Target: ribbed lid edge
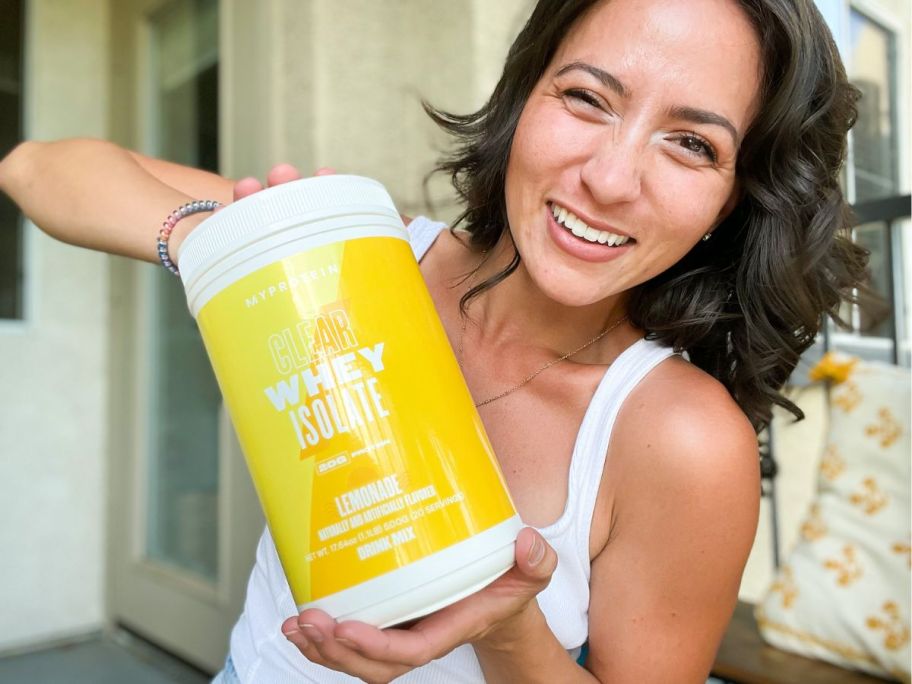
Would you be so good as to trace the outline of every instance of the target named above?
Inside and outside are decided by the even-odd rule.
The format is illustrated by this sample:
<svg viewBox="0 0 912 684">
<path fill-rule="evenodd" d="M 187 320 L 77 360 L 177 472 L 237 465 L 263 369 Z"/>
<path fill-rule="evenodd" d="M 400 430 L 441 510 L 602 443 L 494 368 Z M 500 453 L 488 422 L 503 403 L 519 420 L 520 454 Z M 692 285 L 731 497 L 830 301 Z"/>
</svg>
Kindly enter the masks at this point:
<svg viewBox="0 0 912 684">
<path fill-rule="evenodd" d="M 398 215 L 392 199 L 382 184 L 370 178 L 350 175 L 330 175 L 301 179 L 269 188 L 232 203 L 205 220 L 183 241 L 178 250 L 177 262 L 185 287 L 192 283 L 196 276 L 220 258 L 240 246 L 269 235 L 272 228 L 280 229 L 291 221 L 318 212 L 334 215 L 332 209 L 339 209 L 338 215 L 344 215 L 350 209 L 363 214 L 375 209 L 377 213 Z"/>
</svg>

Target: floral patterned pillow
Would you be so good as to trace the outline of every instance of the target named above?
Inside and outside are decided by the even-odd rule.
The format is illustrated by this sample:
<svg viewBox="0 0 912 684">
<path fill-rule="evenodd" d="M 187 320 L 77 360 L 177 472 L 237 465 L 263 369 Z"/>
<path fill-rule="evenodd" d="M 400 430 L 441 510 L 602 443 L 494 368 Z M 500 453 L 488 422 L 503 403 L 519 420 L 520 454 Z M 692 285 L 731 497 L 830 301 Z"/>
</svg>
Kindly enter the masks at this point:
<svg viewBox="0 0 912 684">
<path fill-rule="evenodd" d="M 756 608 L 756 618 L 764 639 L 776 647 L 887 678 L 910 682 L 910 463 L 910 375 L 908 369 L 854 360 L 838 365 L 844 373 L 829 376 L 842 381 L 831 390 L 829 439 L 820 464 L 817 492 L 796 545 L 780 569 L 763 601 Z"/>
</svg>

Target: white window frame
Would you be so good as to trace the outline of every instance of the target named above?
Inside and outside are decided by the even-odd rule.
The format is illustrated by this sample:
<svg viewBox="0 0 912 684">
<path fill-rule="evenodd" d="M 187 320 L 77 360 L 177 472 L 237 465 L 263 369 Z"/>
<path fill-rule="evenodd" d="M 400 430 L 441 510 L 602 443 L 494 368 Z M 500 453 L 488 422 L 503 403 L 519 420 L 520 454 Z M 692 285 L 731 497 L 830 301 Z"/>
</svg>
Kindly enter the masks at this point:
<svg viewBox="0 0 912 684">
<path fill-rule="evenodd" d="M 19 215 L 22 240 L 20 262 L 23 272 L 21 287 L 21 318 L 0 318 L 0 335 L 18 335 L 32 333 L 37 317 L 35 288 L 38 277 L 39 263 L 35 246 L 39 229 L 23 215 Z M 23 0 L 22 35 L 23 47 L 22 51 L 20 116 L 23 139 L 30 139 L 34 91 L 29 85 L 33 81 L 31 52 L 35 43 L 30 11 L 31 5 L 27 0 Z"/>
<path fill-rule="evenodd" d="M 816 0 L 817 5 L 829 25 L 848 72 L 852 71 L 851 58 L 847 51 L 851 9 L 861 13 L 894 36 L 895 60 L 893 77 L 895 85 L 893 122 L 896 127 L 896 141 L 900 153 L 897 160 L 898 194 L 908 194 L 910 188 L 909 127 L 902 124 L 910 119 L 910 68 L 909 63 L 910 35 L 909 6 L 898 7 L 901 3 L 892 3 L 881 0 Z M 892 234 L 893 245 L 894 299 L 897 310 L 896 323 L 899 330 L 900 347 L 898 354 L 901 365 L 910 365 L 910 339 L 912 335 L 912 317 L 903 315 L 912 298 L 908 292 L 912 269 L 912 237 L 909 233 L 909 226 L 902 226 Z M 890 338 L 863 336 L 857 330 L 849 331 L 833 329 L 830 336 L 830 346 L 846 349 L 865 357 L 884 360 L 889 359 L 893 343 Z M 854 186 L 852 173 L 846 173 L 846 194 L 848 202 L 854 202 Z M 850 133 L 846 166 L 851 170 L 853 163 L 853 140 Z M 897 16 L 896 10 L 908 12 L 906 17 Z M 853 315 L 853 325 L 857 325 L 857 315 Z M 904 281 L 905 287 L 898 287 Z"/>
</svg>

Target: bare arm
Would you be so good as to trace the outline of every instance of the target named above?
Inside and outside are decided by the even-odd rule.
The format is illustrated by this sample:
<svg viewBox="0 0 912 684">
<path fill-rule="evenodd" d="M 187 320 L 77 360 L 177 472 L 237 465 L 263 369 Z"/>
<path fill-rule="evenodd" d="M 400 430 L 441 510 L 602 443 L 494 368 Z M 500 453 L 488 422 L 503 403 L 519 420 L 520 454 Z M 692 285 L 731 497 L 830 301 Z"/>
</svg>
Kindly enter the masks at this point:
<svg viewBox="0 0 912 684">
<path fill-rule="evenodd" d="M 75 245 L 150 261 L 157 261 L 155 242 L 161 223 L 170 211 L 191 199 L 212 199 L 231 202 L 233 182 L 214 174 L 143 156 L 104 141 L 87 139 L 71 139 L 54 142 L 24 142 L 0 162 L 0 189 L 11 197 L 28 217 L 52 237 Z M 171 237 L 171 255 L 175 255 L 180 241 L 207 215 L 195 215 L 181 221 Z"/>
<path fill-rule="evenodd" d="M 607 545 L 593 560 L 591 577 L 589 670 L 601 681 L 616 684 L 648 682 L 704 683 L 737 599 L 741 575 L 756 533 L 760 488 L 756 435 L 745 417 L 719 383 L 681 361 L 670 361 L 646 378 L 624 405 L 617 420 L 603 483 L 612 493 L 611 531 Z"/>
<path fill-rule="evenodd" d="M 609 493 L 611 516 L 609 543 L 593 559 L 590 584 L 589 627 L 589 654 L 585 669 L 576 666 L 544 624 L 544 619 L 533 605 L 515 638 L 495 645 L 474 644 L 487 682 L 594 682 L 632 684 L 667 682 L 701 684 L 706 681 L 713 659 L 736 602 L 742 572 L 755 535 L 760 490 L 756 435 L 744 416 L 719 383 L 682 361 L 673 361 L 646 378 L 626 402 L 617 420 L 602 485 Z"/>
</svg>

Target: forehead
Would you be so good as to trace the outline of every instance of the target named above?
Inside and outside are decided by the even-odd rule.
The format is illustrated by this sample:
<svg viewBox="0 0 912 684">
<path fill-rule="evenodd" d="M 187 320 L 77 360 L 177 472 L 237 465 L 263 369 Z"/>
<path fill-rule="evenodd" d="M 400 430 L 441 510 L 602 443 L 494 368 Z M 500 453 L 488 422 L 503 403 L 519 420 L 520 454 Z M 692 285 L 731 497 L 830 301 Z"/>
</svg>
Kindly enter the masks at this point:
<svg viewBox="0 0 912 684">
<path fill-rule="evenodd" d="M 552 63 L 554 69 L 576 60 L 587 62 L 607 71 L 620 80 L 629 91 L 632 99 L 668 99 L 670 105 L 700 106 L 724 114 L 743 132 L 754 109 L 760 85 L 761 62 L 759 40 L 749 18 L 734 0 L 609 0 L 598 3 L 577 21 L 561 43 Z"/>
</svg>

